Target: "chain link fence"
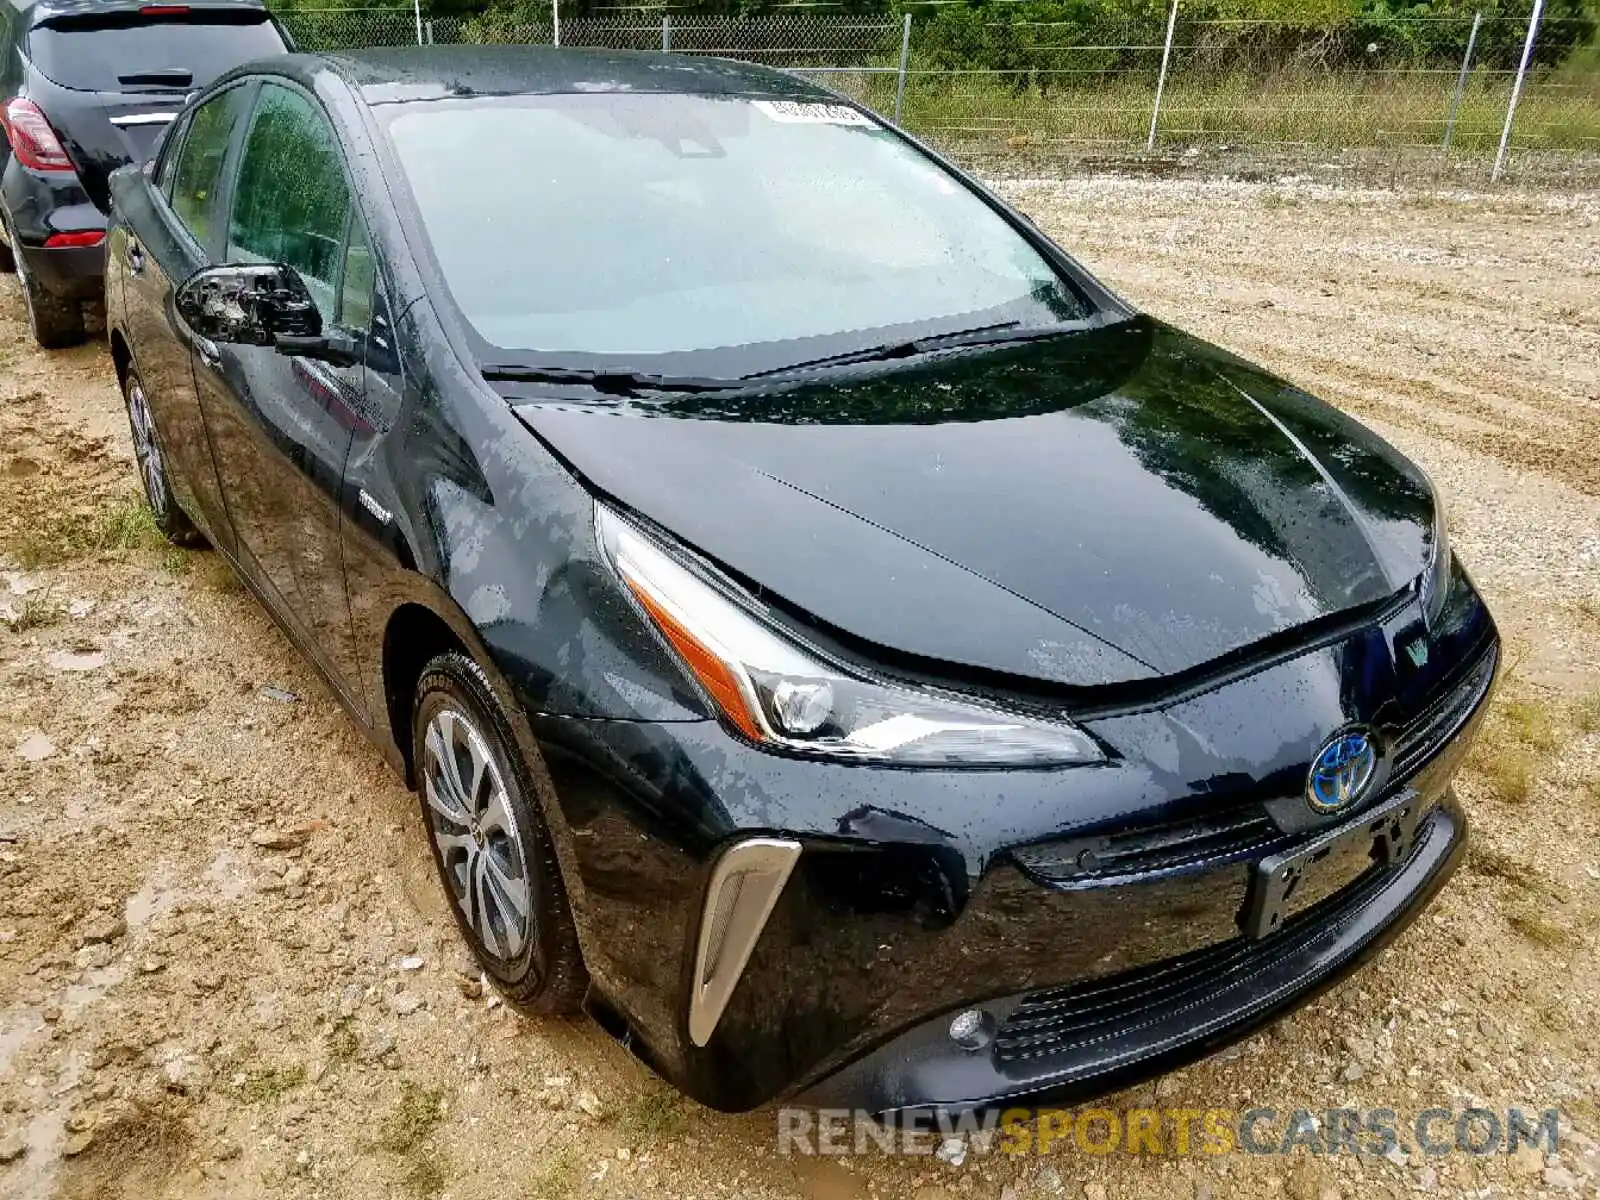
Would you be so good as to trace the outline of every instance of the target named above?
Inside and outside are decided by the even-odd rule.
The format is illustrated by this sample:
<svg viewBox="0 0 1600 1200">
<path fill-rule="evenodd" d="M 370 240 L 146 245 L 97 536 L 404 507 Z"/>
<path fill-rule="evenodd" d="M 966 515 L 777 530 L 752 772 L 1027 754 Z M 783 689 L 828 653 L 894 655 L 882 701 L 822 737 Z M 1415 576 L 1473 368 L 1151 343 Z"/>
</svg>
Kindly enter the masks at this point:
<svg viewBox="0 0 1600 1200">
<path fill-rule="evenodd" d="M 1158 171 L 1208 165 L 1242 175 L 1312 169 L 1480 180 L 1489 176 L 1587 186 L 1600 182 L 1600 47 L 1593 22 L 1579 18 L 1540 21 L 1501 161 L 1501 146 L 1527 39 L 1528 17 L 1494 16 L 1389 18 L 1320 28 L 1278 21 L 1191 19 L 1176 5 L 1164 18 L 1028 20 L 1037 7 L 933 3 L 904 16 L 859 15 L 814 5 L 746 15 L 710 15 L 664 8 L 613 9 L 579 17 L 484 14 L 467 18 L 432 18 L 412 8 L 292 10 L 283 18 L 303 48 L 320 50 L 417 43 L 528 43 L 719 55 L 801 73 L 892 118 L 963 160 L 1003 174 L 1058 170 L 1068 161 Z"/>
</svg>

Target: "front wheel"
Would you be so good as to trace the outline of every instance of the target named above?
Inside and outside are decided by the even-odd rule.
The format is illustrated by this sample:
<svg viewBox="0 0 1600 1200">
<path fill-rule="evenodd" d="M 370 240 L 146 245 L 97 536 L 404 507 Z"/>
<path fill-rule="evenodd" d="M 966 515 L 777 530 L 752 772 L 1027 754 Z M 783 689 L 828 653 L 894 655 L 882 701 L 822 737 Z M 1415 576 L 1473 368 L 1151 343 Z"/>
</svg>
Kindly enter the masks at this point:
<svg viewBox="0 0 1600 1200">
<path fill-rule="evenodd" d="M 130 366 L 123 381 L 123 388 L 136 460 L 149 506 L 159 529 L 174 545 L 189 546 L 203 541 L 201 535 L 174 498 L 165 459 L 161 449 L 147 395 L 139 375 Z"/>
<path fill-rule="evenodd" d="M 588 986 L 575 930 L 550 835 L 535 801 L 531 780 L 505 716 L 481 668 L 464 654 L 450 652 L 431 659 L 420 677 L 413 709 L 413 751 L 421 808 L 436 864 L 458 925 L 478 960 L 509 1000 L 530 1013 L 552 1014 L 576 1011 Z"/>
</svg>

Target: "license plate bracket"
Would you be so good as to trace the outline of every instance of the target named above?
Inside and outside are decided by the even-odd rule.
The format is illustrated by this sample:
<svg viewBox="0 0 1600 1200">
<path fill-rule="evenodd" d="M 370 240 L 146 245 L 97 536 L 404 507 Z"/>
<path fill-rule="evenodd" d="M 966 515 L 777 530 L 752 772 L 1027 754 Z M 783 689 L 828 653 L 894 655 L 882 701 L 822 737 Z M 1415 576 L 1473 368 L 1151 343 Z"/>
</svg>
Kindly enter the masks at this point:
<svg viewBox="0 0 1600 1200">
<path fill-rule="evenodd" d="M 1277 931 L 1290 915 L 1292 904 L 1308 875 L 1324 860 L 1350 852 L 1364 842 L 1368 844 L 1375 864 L 1384 865 L 1402 860 L 1409 856 L 1427 807 L 1418 793 L 1407 788 L 1390 799 L 1340 825 L 1329 828 L 1293 850 L 1264 858 L 1253 865 L 1246 902 L 1238 921 L 1246 938 L 1261 939 Z"/>
</svg>

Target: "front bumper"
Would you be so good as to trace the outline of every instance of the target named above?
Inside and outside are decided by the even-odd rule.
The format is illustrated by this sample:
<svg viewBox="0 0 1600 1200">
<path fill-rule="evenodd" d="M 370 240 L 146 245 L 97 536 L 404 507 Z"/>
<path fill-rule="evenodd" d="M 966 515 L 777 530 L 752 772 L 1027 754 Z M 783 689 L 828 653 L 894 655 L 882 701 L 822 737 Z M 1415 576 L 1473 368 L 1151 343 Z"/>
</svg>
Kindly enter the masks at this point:
<svg viewBox="0 0 1600 1200">
<path fill-rule="evenodd" d="M 1465 821 L 1448 790 L 1493 688 L 1499 648 L 1492 620 L 1463 575 L 1420 663 L 1400 652 L 1423 628 L 1414 602 L 1355 634 L 1166 706 L 1087 722 L 1119 755 L 1099 766 L 1025 771 L 910 771 L 788 759 L 745 745 L 713 721 L 654 722 L 536 718 L 533 725 L 552 778 L 565 877 L 599 1012 L 657 1072 L 708 1107 L 742 1111 L 785 1096 L 888 1115 L 1050 1101 L 1102 1092 L 1211 1052 L 1328 986 L 1405 926 L 1451 873 L 1465 837 Z M 1384 744 L 1386 777 L 1367 811 L 1403 787 L 1430 813 L 1404 865 L 1374 868 L 1365 850 L 1315 874 L 1292 910 L 1296 922 L 1254 943 L 1239 936 L 1255 863 L 1294 849 L 1341 819 L 1308 828 L 1278 810 L 1299 807 L 1311 756 L 1329 733 L 1355 721 L 1372 726 Z M 716 866 L 729 846 L 769 836 L 803 846 L 709 1039 L 691 1038 L 689 1005 Z M 952 1014 L 983 1007 L 999 1033 L 981 1054 L 958 1049 L 947 1035 Z M 1123 1003 L 1148 989 L 1152 1007 Z"/>
<path fill-rule="evenodd" d="M 952 1042 L 948 1014 L 922 1023 L 797 1097 L 802 1104 L 866 1110 L 887 1121 L 913 1123 L 925 1116 L 1072 1103 L 1137 1083 L 1204 1057 L 1291 1010 L 1350 974 L 1402 931 L 1442 887 L 1461 860 L 1466 838 L 1466 819 L 1453 799 L 1431 811 L 1407 860 L 1371 873 L 1298 916 L 1282 931 L 1258 942 L 1236 937 L 1178 957 L 1082 984 L 1000 999 L 981 1006 L 996 1032 L 989 1044 L 971 1052 Z"/>
</svg>

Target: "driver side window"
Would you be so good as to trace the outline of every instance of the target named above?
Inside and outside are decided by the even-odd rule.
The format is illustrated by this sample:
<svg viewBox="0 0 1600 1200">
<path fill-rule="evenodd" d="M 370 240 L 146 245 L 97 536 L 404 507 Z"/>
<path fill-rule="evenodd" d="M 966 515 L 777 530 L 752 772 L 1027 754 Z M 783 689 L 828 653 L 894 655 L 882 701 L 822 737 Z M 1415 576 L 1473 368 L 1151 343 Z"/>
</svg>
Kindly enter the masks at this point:
<svg viewBox="0 0 1600 1200">
<path fill-rule="evenodd" d="M 300 93 L 270 82 L 262 86 L 233 191 L 233 204 L 228 227 L 226 261 L 230 263 L 282 263 L 294 268 L 304 280 L 326 326 L 333 323 L 338 313 L 338 291 L 350 197 L 332 129 L 313 103 Z"/>
</svg>

